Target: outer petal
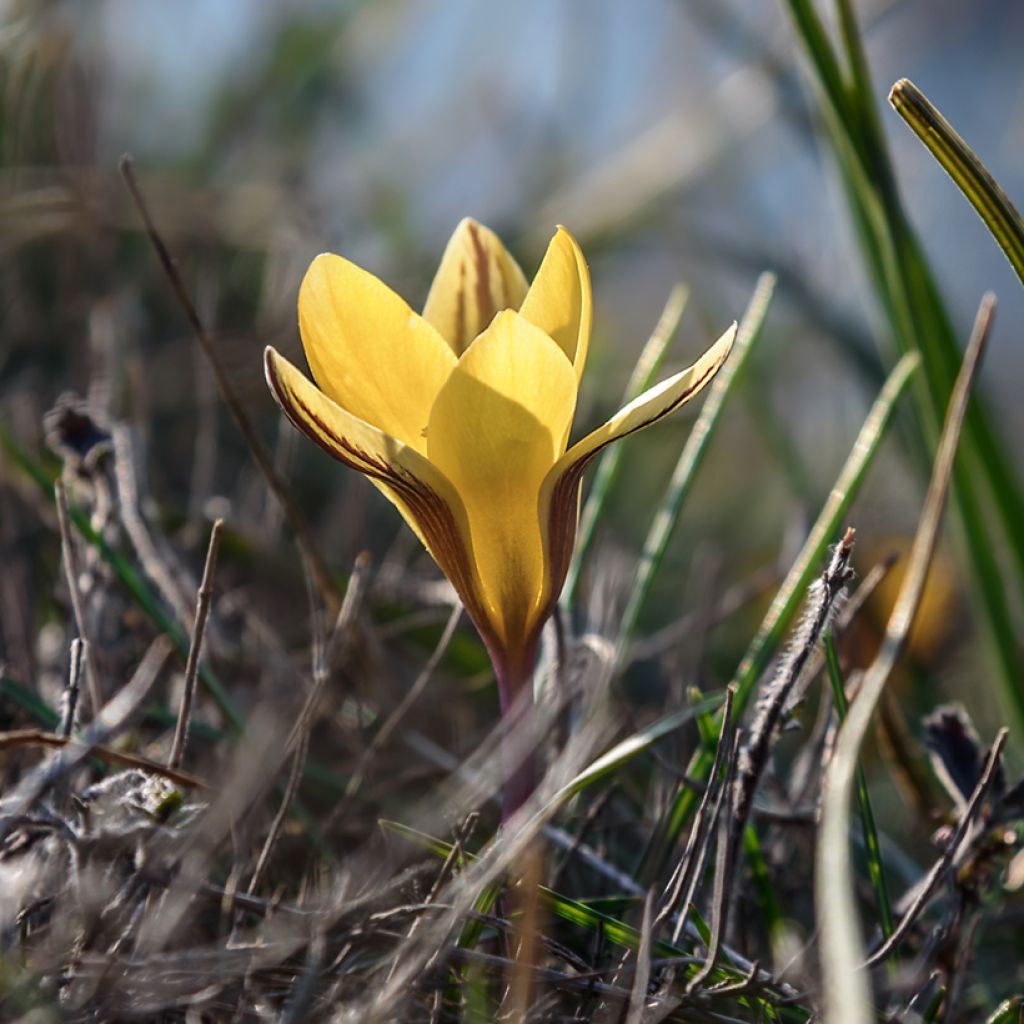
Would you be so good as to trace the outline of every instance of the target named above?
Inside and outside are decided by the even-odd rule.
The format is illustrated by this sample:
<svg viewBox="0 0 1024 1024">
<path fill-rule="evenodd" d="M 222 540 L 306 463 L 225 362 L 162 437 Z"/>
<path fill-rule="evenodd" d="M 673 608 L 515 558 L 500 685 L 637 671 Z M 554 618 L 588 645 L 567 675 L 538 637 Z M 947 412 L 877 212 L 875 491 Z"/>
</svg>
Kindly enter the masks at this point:
<svg viewBox="0 0 1024 1024">
<path fill-rule="evenodd" d="M 468 523 L 463 503 L 447 478 L 414 449 L 343 410 L 270 346 L 265 349 L 265 373 L 274 397 L 293 424 L 328 453 L 366 476 L 397 508 L 452 583 L 475 621 L 483 609 L 471 550 Z"/>
<path fill-rule="evenodd" d="M 586 361 L 591 327 L 592 305 L 589 270 L 579 245 L 564 227 L 559 226 L 520 309 L 521 315 L 553 338 L 576 368 L 577 381 L 581 377 Z"/>
<path fill-rule="evenodd" d="M 527 283 L 520 267 L 494 232 L 469 218 L 463 218 L 449 240 L 426 300 L 423 316 L 448 342 L 457 355 L 461 354 L 480 333 L 484 331 L 499 311 L 519 308 L 527 292 Z"/>
<path fill-rule="evenodd" d="M 301 285 L 298 305 L 301 336 L 312 373 L 324 393 L 354 416 L 422 452 L 426 446 L 422 435 L 432 403 L 457 360 L 444 340 L 395 293 L 374 276 L 339 256 L 324 253 L 313 261 Z"/>
<path fill-rule="evenodd" d="M 600 427 L 572 446 L 554 465 L 543 482 L 540 503 L 540 514 L 545 533 L 545 545 L 553 581 L 552 601 L 556 600 L 569 567 L 576 531 L 580 482 L 587 465 L 604 447 L 663 418 L 698 394 L 711 380 L 729 357 L 738 326 L 734 323 L 692 366 L 650 389 L 628 404 Z"/>
<path fill-rule="evenodd" d="M 427 436 L 429 460 L 441 469 L 462 497 L 468 517 L 474 556 L 489 614 L 506 651 L 527 644 L 550 585 L 537 508 L 541 485 L 558 456 L 576 404 L 576 376 L 562 351 L 547 335 L 512 311 L 501 312 L 466 352 L 439 395 L 431 415 Z"/>
</svg>

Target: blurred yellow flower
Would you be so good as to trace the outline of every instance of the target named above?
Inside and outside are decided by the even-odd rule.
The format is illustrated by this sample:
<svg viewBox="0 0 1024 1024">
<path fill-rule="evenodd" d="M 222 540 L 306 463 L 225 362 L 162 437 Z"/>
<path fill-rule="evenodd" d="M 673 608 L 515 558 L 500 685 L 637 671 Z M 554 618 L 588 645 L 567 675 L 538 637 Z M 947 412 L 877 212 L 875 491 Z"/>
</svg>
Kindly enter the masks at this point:
<svg viewBox="0 0 1024 1024">
<path fill-rule="evenodd" d="M 315 385 L 271 347 L 266 349 L 266 375 L 275 398 L 296 427 L 336 458 L 367 476 L 397 508 L 452 583 L 487 646 L 498 676 L 505 711 L 531 675 L 538 636 L 558 597 L 570 563 L 577 524 L 580 483 L 586 465 L 603 447 L 664 417 L 699 392 L 727 359 L 736 329 L 731 326 L 693 366 L 655 386 L 566 450 L 592 325 L 589 270 L 577 242 L 559 227 L 531 285 L 493 231 L 465 218 L 448 243 L 421 316 L 376 277 L 338 256 L 324 253 L 313 261 L 301 286 L 298 304 L 300 332 Z"/>
</svg>

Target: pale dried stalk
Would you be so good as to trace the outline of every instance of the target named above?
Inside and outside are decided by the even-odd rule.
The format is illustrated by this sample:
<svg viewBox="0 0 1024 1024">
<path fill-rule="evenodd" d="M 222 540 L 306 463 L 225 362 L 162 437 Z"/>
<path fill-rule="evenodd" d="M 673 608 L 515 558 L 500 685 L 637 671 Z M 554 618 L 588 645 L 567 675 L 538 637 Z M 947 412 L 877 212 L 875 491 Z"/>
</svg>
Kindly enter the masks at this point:
<svg viewBox="0 0 1024 1024">
<path fill-rule="evenodd" d="M 936 544 L 970 394 L 990 330 L 995 298 L 989 294 L 983 298 L 956 382 L 950 399 L 931 478 L 904 577 L 878 655 L 870 667 L 840 731 L 832 761 L 825 777 L 815 881 L 816 911 L 821 932 L 825 1017 L 835 1024 L 868 1024 L 873 1015 L 853 889 L 848 835 L 849 811 L 859 751 L 886 683 L 905 646 L 923 591 Z"/>
<path fill-rule="evenodd" d="M 61 540 L 62 558 L 76 628 L 83 646 L 86 680 L 93 716 L 97 715 L 102 704 L 100 696 L 98 667 L 96 663 L 94 649 L 89 641 L 79 583 L 79 572 L 75 555 L 65 487 L 62 480 L 57 480 L 54 486 L 54 492 Z"/>
<path fill-rule="evenodd" d="M 180 768 L 187 743 L 193 702 L 196 689 L 201 652 L 213 591 L 213 583 L 223 524 L 223 519 L 217 519 L 212 526 L 202 579 L 198 592 L 192 638 L 187 658 L 184 684 L 180 708 L 171 750 L 168 760 L 168 767 L 172 769 Z"/>
</svg>

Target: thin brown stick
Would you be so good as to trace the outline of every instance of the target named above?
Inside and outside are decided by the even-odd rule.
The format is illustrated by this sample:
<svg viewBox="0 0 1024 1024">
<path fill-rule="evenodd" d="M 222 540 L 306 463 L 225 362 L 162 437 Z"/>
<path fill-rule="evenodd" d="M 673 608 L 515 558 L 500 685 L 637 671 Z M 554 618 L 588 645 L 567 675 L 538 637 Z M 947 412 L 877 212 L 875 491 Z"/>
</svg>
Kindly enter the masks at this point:
<svg viewBox="0 0 1024 1024">
<path fill-rule="evenodd" d="M 737 802 L 740 798 L 737 783 L 739 773 L 739 757 L 731 757 L 726 765 L 728 772 L 723 786 L 717 796 L 711 819 L 713 824 L 717 822 L 717 846 L 711 900 L 711 934 L 708 940 L 705 960 L 699 971 L 691 978 L 686 988 L 688 995 L 696 991 L 714 973 L 724 948 L 725 931 L 732 893 L 732 878 L 735 868 L 737 841 L 734 836 L 743 834 L 747 823 L 740 825 L 736 820 Z M 743 741 L 742 730 L 737 730 L 735 742 L 738 749 Z M 691 887 L 696 883 L 696 875 L 691 882 Z"/>
<path fill-rule="evenodd" d="M 554 866 L 548 884 L 549 889 L 557 890 L 563 873 L 572 861 L 575 855 L 585 841 L 610 800 L 617 792 L 617 786 L 613 783 L 599 793 L 589 805 L 583 818 L 576 830 L 571 836 L 571 844 L 564 851 L 563 855 Z"/>
<path fill-rule="evenodd" d="M 198 590 L 192 638 L 187 658 L 183 691 L 172 747 L 168 760 L 168 767 L 173 770 L 179 768 L 182 762 L 188 739 L 192 707 L 196 689 L 200 656 L 213 592 L 213 581 L 224 520 L 218 518 L 212 525 L 201 584 Z"/>
<path fill-rule="evenodd" d="M 728 814 L 720 819 L 715 879 L 715 912 L 712 917 L 712 931 L 705 965 L 689 981 L 686 992 L 693 993 L 710 977 L 717 964 L 730 916 L 732 883 L 759 782 L 770 759 L 778 734 L 779 721 L 795 686 L 818 643 L 839 597 L 852 575 L 850 565 L 856 532 L 849 527 L 835 549 L 827 569 L 822 575 L 817 588 L 809 591 L 805 616 L 795 635 L 790 653 L 785 657 L 771 682 L 762 691 L 746 742 L 739 748 L 736 778 L 730 789 L 727 806 Z"/>
<path fill-rule="evenodd" d="M 208 784 L 190 773 L 167 767 L 156 761 L 143 756 L 120 751 L 104 746 L 81 744 L 78 739 L 38 729 L 22 729 L 0 733 L 0 751 L 32 746 L 55 748 L 75 747 L 79 745 L 88 747 L 88 755 L 109 764 L 121 767 L 134 768 L 165 777 L 179 785 L 196 789 L 209 789 Z"/>
<path fill-rule="evenodd" d="M 650 979 L 652 959 L 651 955 L 654 930 L 652 924 L 653 909 L 652 893 L 648 892 L 645 898 L 642 921 L 640 943 L 636 956 L 636 968 L 631 989 L 626 1024 L 642 1024 L 648 999 L 648 987 Z"/>
<path fill-rule="evenodd" d="M 142 569 L 172 611 L 183 632 L 187 630 L 192 617 L 191 591 L 194 585 L 164 536 L 152 530 L 143 511 L 144 480 L 140 479 L 143 468 L 143 460 L 138 450 L 135 428 L 126 423 L 115 423 L 111 431 L 120 520 L 130 540 Z"/>
<path fill-rule="evenodd" d="M 455 632 L 463 611 L 461 604 L 457 604 L 453 609 L 440 639 L 428 661 L 413 684 L 376 733 L 364 752 L 356 769 L 352 775 L 344 793 L 344 800 L 349 802 L 355 795 L 361 786 L 370 762 L 391 736 L 398 725 L 429 683 L 446 652 Z"/>
<path fill-rule="evenodd" d="M 65 737 L 70 737 L 74 727 L 80 693 L 80 684 L 85 662 L 85 641 L 79 636 L 72 641 L 68 681 L 64 695 L 60 721 L 58 727 L 58 735 Z"/>
<path fill-rule="evenodd" d="M 57 480 L 54 489 L 61 543 L 63 565 L 76 627 L 80 638 L 84 645 L 87 689 L 89 693 L 92 715 L 96 715 L 102 705 L 99 687 L 99 675 L 94 653 L 85 624 L 85 619 L 81 593 L 79 587 L 79 574 L 74 549 L 65 487 L 62 480 Z"/>
<path fill-rule="evenodd" d="M 818 767 L 828 760 L 821 755 L 827 745 L 834 718 L 830 701 L 822 701 L 808 739 L 791 769 L 788 790 L 791 806 L 799 806 L 812 799 L 816 801 L 819 776 Z M 891 570 L 899 556 L 891 551 L 882 561 L 876 563 L 858 585 L 848 600 L 839 610 L 832 628 L 833 634 L 838 641 Z M 797 686 L 798 691 L 808 687 L 824 667 L 824 652 L 818 648 L 804 670 Z M 791 703 L 799 696 L 802 700 L 803 693 L 794 693 Z M 812 815 L 813 824 L 817 824 L 817 810 Z"/>
<path fill-rule="evenodd" d="M 318 591 L 332 613 L 336 613 L 341 603 L 339 593 L 325 561 L 311 537 L 305 518 L 289 493 L 288 486 L 274 467 L 272 459 L 261 441 L 233 387 L 180 275 L 177 266 L 155 224 L 135 177 L 132 159 L 127 153 L 120 160 L 119 169 L 161 264 L 193 330 L 194 335 L 211 366 L 218 388 L 270 490 L 278 501 L 295 535 L 297 543 L 309 565 Z"/>
<path fill-rule="evenodd" d="M 1002 751 L 1008 736 L 1008 730 L 1005 726 L 998 733 L 989 755 L 984 769 L 964 811 L 956 831 L 941 857 L 935 863 L 917 892 L 912 903 L 887 939 L 864 963 L 869 968 L 879 964 L 892 953 L 924 908 L 942 879 L 954 863 L 969 828 L 995 778 L 1001 761 Z"/>
<path fill-rule="evenodd" d="M 365 592 L 366 577 L 369 567 L 369 558 L 362 552 L 356 559 L 331 637 L 326 645 L 320 642 L 314 644 L 313 683 L 288 740 L 288 746 L 294 750 L 289 776 L 281 802 L 264 843 L 247 889 L 248 896 L 255 894 L 268 864 L 270 857 L 302 779 L 314 713 L 327 680 L 336 649 L 357 614 Z M 316 627 L 315 632 L 320 633 L 320 628 Z"/>
<path fill-rule="evenodd" d="M 471 811 L 454 832 L 452 845 L 424 901 L 425 904 L 433 904 L 462 860 L 465 847 L 476 828 L 479 821 L 479 812 Z M 412 940 L 420 924 L 421 917 L 416 916 L 405 933 L 405 942 Z M 444 946 L 440 946 L 433 962 L 427 965 L 426 974 L 430 971 L 442 957 Z M 387 976 L 388 981 L 398 966 L 397 958 L 392 964 Z"/>
<path fill-rule="evenodd" d="M 726 621 L 749 603 L 761 595 L 781 578 L 777 565 L 768 565 L 756 570 L 749 578 L 738 583 L 726 590 L 718 604 L 710 610 L 698 610 L 688 612 L 675 621 L 644 638 L 631 644 L 626 654 L 626 666 L 638 661 L 654 659 L 667 651 L 691 634 L 697 628 L 709 629 Z"/>
<path fill-rule="evenodd" d="M 136 711 L 154 684 L 172 648 L 169 638 L 162 634 L 153 641 L 136 668 L 131 678 L 94 717 L 81 736 L 72 740 L 59 735 L 28 730 L 37 744 L 37 736 L 53 736 L 56 741 L 43 743 L 61 748 L 50 761 L 25 779 L 7 801 L 7 815 L 0 815 L 0 840 L 8 834 L 11 822 L 31 808 L 35 802 L 54 786 L 58 786 L 94 751 L 106 746 Z M 6 734 L 17 738 L 19 733 Z"/>
<path fill-rule="evenodd" d="M 838 640 L 853 621 L 898 560 L 898 554 L 891 552 L 870 570 L 845 603 L 841 606 L 836 614 L 832 629 L 833 636 Z M 787 712 L 795 706 L 798 701 L 803 699 L 810 684 L 825 667 L 824 650 L 820 647 L 816 647 L 801 673 L 786 707 Z"/>
<path fill-rule="evenodd" d="M 678 915 L 672 931 L 672 944 L 678 944 L 703 868 L 709 842 L 721 809 L 722 799 L 726 792 L 738 732 L 731 716 L 735 687 L 730 685 L 727 690 L 715 759 L 692 826 L 686 849 L 680 861 L 674 878 L 670 880 L 664 897 L 664 903 L 655 923 L 656 928 L 670 918 L 674 906 L 678 906 Z"/>
</svg>

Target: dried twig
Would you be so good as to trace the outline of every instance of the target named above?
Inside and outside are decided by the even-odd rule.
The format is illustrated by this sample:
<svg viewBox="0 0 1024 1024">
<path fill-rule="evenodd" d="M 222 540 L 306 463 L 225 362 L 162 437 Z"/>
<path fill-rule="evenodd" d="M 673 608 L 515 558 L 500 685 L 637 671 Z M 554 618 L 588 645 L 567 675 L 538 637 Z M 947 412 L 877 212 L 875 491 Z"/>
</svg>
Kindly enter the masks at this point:
<svg viewBox="0 0 1024 1024">
<path fill-rule="evenodd" d="M 636 969 L 630 994 L 629 1007 L 626 1024 L 642 1024 L 648 996 L 648 987 L 650 979 L 652 958 L 651 954 L 654 930 L 652 919 L 652 896 L 650 891 L 645 898 L 641 930 L 641 940 L 636 955 Z"/>
<path fill-rule="evenodd" d="M 897 924 L 892 933 L 878 949 L 871 954 L 865 962 L 865 967 L 873 967 L 885 960 L 896 948 L 927 904 L 940 882 L 957 860 L 968 831 L 982 805 L 983 800 L 996 777 L 1001 761 L 1002 751 L 1008 736 L 1008 729 L 1004 727 L 999 732 L 987 759 L 985 767 L 962 815 L 956 831 L 948 843 L 943 854 L 935 863 L 915 893 L 913 901 Z"/>
<path fill-rule="evenodd" d="M 670 650 L 698 629 L 710 629 L 728 620 L 744 607 L 759 597 L 778 581 L 781 576 L 778 565 L 770 564 L 755 570 L 750 577 L 728 588 L 716 605 L 709 609 L 704 608 L 688 611 L 675 621 L 632 643 L 626 653 L 624 665 L 656 658 Z"/>
<path fill-rule="evenodd" d="M 29 746 L 37 746 L 61 749 L 68 748 L 75 751 L 81 745 L 87 755 L 109 764 L 127 768 L 133 768 L 164 777 L 177 784 L 192 789 L 208 789 L 207 784 L 195 775 L 166 766 L 150 758 L 117 750 L 98 744 L 87 745 L 68 736 L 37 729 L 23 729 L 0 733 L 0 751 Z"/>
<path fill-rule="evenodd" d="M 361 786 L 370 763 L 389 738 L 429 683 L 445 654 L 454 635 L 463 611 L 461 604 L 457 604 L 453 608 L 440 638 L 428 661 L 413 684 L 377 731 L 364 752 L 346 787 L 344 798 L 346 805 L 355 795 Z"/>
<path fill-rule="evenodd" d="M 789 773 L 788 796 L 791 806 L 798 807 L 812 801 L 816 805 L 821 766 L 827 761 L 834 722 L 831 702 L 821 701 L 808 739 L 797 756 Z M 838 640 L 855 619 L 869 599 L 891 570 L 897 559 L 896 553 L 890 553 L 881 561 L 875 564 L 861 580 L 849 598 L 837 612 L 832 628 L 833 634 Z M 823 670 L 825 662 L 823 652 L 820 648 L 815 651 L 794 691 L 802 691 Z M 818 815 L 816 807 L 811 812 L 810 823 L 817 824 Z M 794 692 L 786 710 L 787 715 L 793 706 L 798 694 Z M 756 813 L 765 814 L 759 807 Z"/>
<path fill-rule="evenodd" d="M 590 832 L 602 814 L 611 798 L 616 792 L 616 786 L 612 784 L 600 792 L 587 808 L 585 815 L 572 835 L 571 844 L 564 852 L 563 856 L 554 864 L 548 884 L 549 888 L 556 889 L 563 874 L 570 864 L 578 850 L 585 842 Z"/>
<path fill-rule="evenodd" d="M 854 620 L 896 563 L 898 556 L 895 552 L 891 552 L 881 561 L 875 564 L 844 603 L 836 610 L 832 630 L 833 635 L 838 639 Z M 816 644 L 796 683 L 784 710 L 785 714 L 789 714 L 804 697 L 809 686 L 825 667 L 825 655 L 821 646 Z"/>
<path fill-rule="evenodd" d="M 17 789 L 4 809 L 4 815 L 0 822 L 0 840 L 9 833 L 11 821 L 26 813 L 41 796 L 64 779 L 98 748 L 104 746 L 138 708 L 153 686 L 172 648 L 168 638 L 161 635 L 152 643 L 127 684 L 103 707 L 77 741 L 53 734 L 31 732 L 37 736 L 53 736 L 55 742 L 46 744 L 61 748 L 51 761 L 28 777 Z"/>
<path fill-rule="evenodd" d="M 79 637 L 72 641 L 70 652 L 70 659 L 68 681 L 63 697 L 63 702 L 60 721 L 58 725 L 57 734 L 65 738 L 70 737 L 74 728 L 79 701 L 81 676 L 85 667 L 85 659 L 86 641 Z"/>
<path fill-rule="evenodd" d="M 697 882 L 701 875 L 711 832 L 714 828 L 731 761 L 737 729 L 731 716 L 736 687 L 730 685 L 727 689 L 721 716 L 722 722 L 713 765 L 693 822 L 684 852 L 663 894 L 660 908 L 655 919 L 655 928 L 660 927 L 671 915 L 674 907 L 679 908 L 672 934 L 673 945 L 677 943 L 684 927 Z"/>
<path fill-rule="evenodd" d="M 200 655 L 213 592 L 213 582 L 220 542 L 223 520 L 218 518 L 212 526 L 202 579 L 198 592 L 192 638 L 187 658 L 182 696 L 172 747 L 168 760 L 168 767 L 173 769 L 180 767 L 187 744 L 192 708 L 197 682 Z"/>
<path fill-rule="evenodd" d="M 274 467 L 272 460 L 251 422 L 229 379 L 228 375 L 189 295 L 176 264 L 156 226 L 135 177 L 132 159 L 127 153 L 120 160 L 119 169 L 163 268 L 194 332 L 195 337 L 211 366 L 218 388 L 242 435 L 254 460 L 273 494 L 280 504 L 312 573 L 321 598 L 332 612 L 336 612 L 340 605 L 339 593 L 324 559 L 311 537 L 305 518 L 292 498 L 287 484 Z"/>
<path fill-rule="evenodd" d="M 769 761 L 776 739 L 780 719 L 794 687 L 817 644 L 839 597 L 852 574 L 849 565 L 854 545 L 854 531 L 850 528 L 836 547 L 827 570 L 823 574 L 817 587 L 809 596 L 810 605 L 789 652 L 761 697 L 746 741 L 740 749 L 735 782 L 731 785 L 728 800 L 729 814 L 721 820 L 720 835 L 728 840 L 719 843 L 715 882 L 716 896 L 707 960 L 701 970 L 690 980 L 687 990 L 692 993 L 705 982 L 715 968 L 728 924 L 732 878 L 760 779 Z"/>
<path fill-rule="evenodd" d="M 183 632 L 187 630 L 192 614 L 189 592 L 194 588 L 194 582 L 165 538 L 151 529 L 143 510 L 142 491 L 140 487 L 140 473 L 144 468 L 137 450 L 134 428 L 126 423 L 115 423 L 111 430 L 120 519 L 145 572 L 173 613 Z"/>
<path fill-rule="evenodd" d="M 369 558 L 362 553 L 355 562 L 330 640 L 327 645 L 316 641 L 314 645 L 313 683 L 287 742 L 293 750 L 292 764 L 282 800 L 263 845 L 247 889 L 247 894 L 253 895 L 259 886 L 280 832 L 300 784 L 305 764 L 313 716 L 327 681 L 336 646 L 346 634 L 349 626 L 357 614 L 365 591 L 366 576 L 369 568 Z"/>
<path fill-rule="evenodd" d="M 85 672 L 92 713 L 95 717 L 102 705 L 100 696 L 99 675 L 93 648 L 89 641 L 79 583 L 79 572 L 75 555 L 65 487 L 62 480 L 57 480 L 54 485 L 54 492 L 61 540 L 62 558 L 76 628 L 84 646 Z"/>
<path fill-rule="evenodd" d="M 456 831 L 448 854 L 433 882 L 424 902 L 433 905 L 464 854 L 464 847 L 474 831 L 479 819 L 479 814 L 475 811 L 468 814 Z M 412 940 L 422 918 L 415 917 L 405 935 L 405 941 Z M 386 980 L 390 979 L 398 965 L 397 959 L 388 972 Z M 430 973 L 437 962 L 426 965 L 425 973 Z M 439 956 L 444 947 L 438 950 Z"/>
</svg>

